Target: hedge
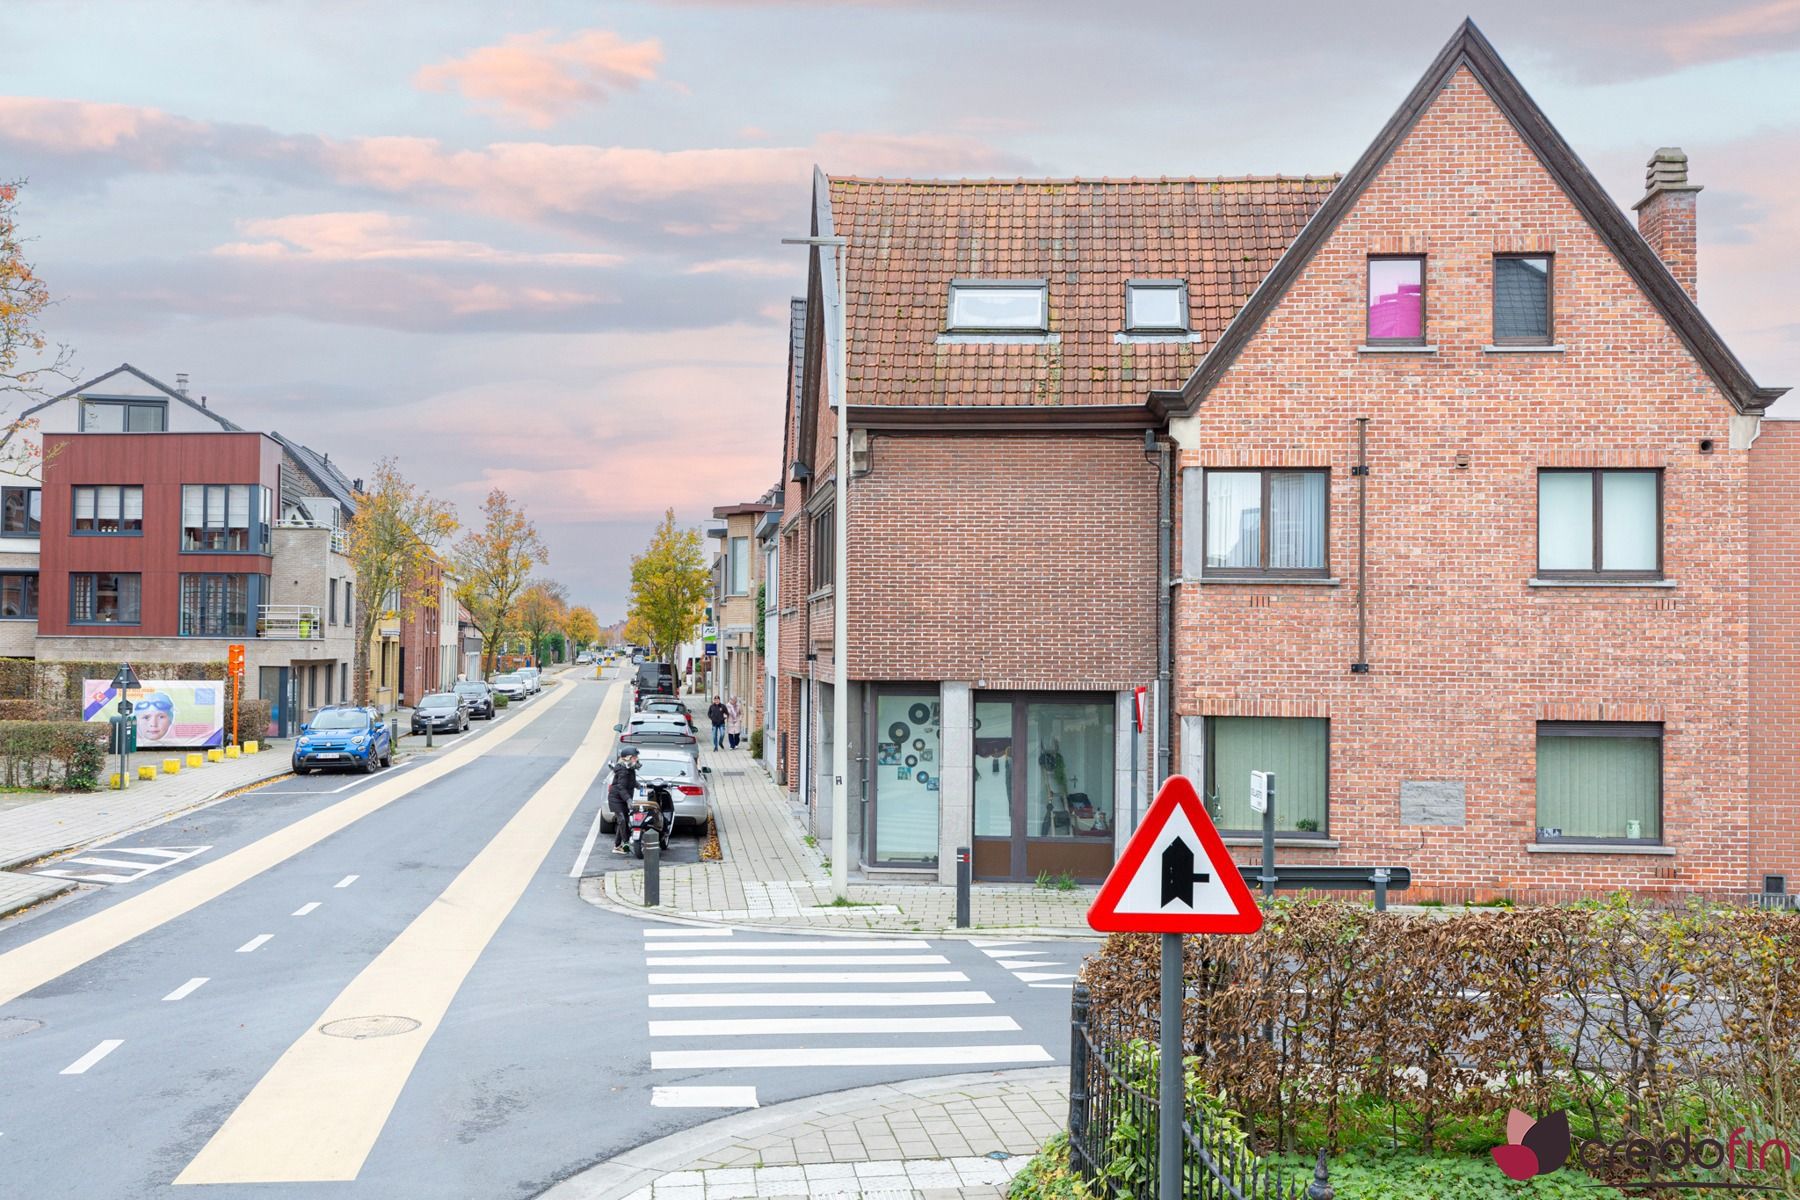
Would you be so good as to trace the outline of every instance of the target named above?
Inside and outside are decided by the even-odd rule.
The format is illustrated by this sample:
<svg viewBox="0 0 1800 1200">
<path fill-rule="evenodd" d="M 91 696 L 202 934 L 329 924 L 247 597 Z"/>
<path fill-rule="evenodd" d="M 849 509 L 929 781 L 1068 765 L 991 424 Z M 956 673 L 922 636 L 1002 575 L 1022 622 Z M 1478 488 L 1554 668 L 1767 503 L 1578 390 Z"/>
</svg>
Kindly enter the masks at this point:
<svg viewBox="0 0 1800 1200">
<path fill-rule="evenodd" d="M 108 731 L 107 725 L 65 721 L 0 720 L 0 767 L 7 788 L 45 788 L 55 790 L 84 791 L 99 788 L 104 771 Z"/>
<path fill-rule="evenodd" d="M 119 668 L 118 660 L 84 660 L 51 661 L 17 658 L 0 658 L 0 699 L 58 701 L 79 705 L 82 700 L 82 681 L 89 678 L 110 680 Z M 225 679 L 228 665 L 222 660 L 196 662 L 133 661 L 131 665 L 140 679 L 192 680 Z"/>
<path fill-rule="evenodd" d="M 1676 911 L 1644 908 L 1621 896 L 1600 905 L 1473 912 L 1446 917 L 1383 913 L 1345 901 L 1279 900 L 1266 904 L 1264 928 L 1255 935 L 1185 939 L 1185 1038 L 1207 1088 L 1228 1097 L 1261 1148 L 1355 1144 L 1375 1126 L 1391 1148 L 1434 1153 L 1476 1128 L 1489 1138 L 1511 1106 L 1536 1114 L 1566 1107 L 1580 1137 L 1680 1128 L 1700 1114 L 1708 1126 L 1794 1133 L 1793 1099 L 1800 1096 L 1800 913 L 1698 906 Z M 1083 969 L 1095 1021 L 1125 1037 L 1156 1038 L 1159 942 L 1155 935 L 1113 935 Z"/>
</svg>

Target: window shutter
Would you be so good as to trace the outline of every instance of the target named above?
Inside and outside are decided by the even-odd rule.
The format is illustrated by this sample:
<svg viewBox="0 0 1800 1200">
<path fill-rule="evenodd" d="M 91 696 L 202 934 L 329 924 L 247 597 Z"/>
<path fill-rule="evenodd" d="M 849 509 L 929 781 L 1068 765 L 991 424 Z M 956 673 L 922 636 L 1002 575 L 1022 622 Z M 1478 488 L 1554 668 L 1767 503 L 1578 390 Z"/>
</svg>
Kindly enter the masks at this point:
<svg viewBox="0 0 1800 1200">
<path fill-rule="evenodd" d="M 95 489 L 90 487 L 73 488 L 73 495 L 74 515 L 77 521 L 85 520 L 91 521 L 95 514 Z"/>
<path fill-rule="evenodd" d="M 1181 473 L 1182 482 L 1181 497 L 1181 573 L 1184 578 L 1197 579 L 1203 573 L 1205 542 L 1202 521 L 1203 472 L 1198 468 L 1184 468 Z"/>
</svg>

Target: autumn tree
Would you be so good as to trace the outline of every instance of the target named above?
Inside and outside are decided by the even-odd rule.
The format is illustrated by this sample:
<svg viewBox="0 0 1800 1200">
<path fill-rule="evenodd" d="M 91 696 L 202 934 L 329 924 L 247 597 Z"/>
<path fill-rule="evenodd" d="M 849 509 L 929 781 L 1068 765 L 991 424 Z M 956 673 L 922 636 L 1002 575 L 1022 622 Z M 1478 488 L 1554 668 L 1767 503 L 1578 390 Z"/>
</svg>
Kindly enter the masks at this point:
<svg viewBox="0 0 1800 1200">
<path fill-rule="evenodd" d="M 502 489 L 495 488 L 484 501 L 482 525 L 469 530 L 455 545 L 456 573 L 462 581 L 458 594 L 483 638 L 483 669 L 485 675 L 493 671 L 495 655 L 508 634 L 517 628 L 517 605 L 535 568 L 547 561 L 548 552 L 533 523 Z"/>
<path fill-rule="evenodd" d="M 24 241 L 15 218 L 21 183 L 0 181 L 0 448 L 0 466 L 13 473 L 34 476 L 41 465 L 40 452 L 34 439 L 13 436 L 31 423 L 10 415 L 12 404 L 26 405 L 48 397 L 42 384 L 46 376 L 70 380 L 71 352 L 67 346 L 57 346 L 53 351 L 41 325 L 41 316 L 51 303 L 50 291 L 26 257 Z"/>
<path fill-rule="evenodd" d="M 630 617 L 640 628 L 656 659 L 669 662 L 678 646 L 693 634 L 703 619 L 705 598 L 712 584 L 698 529 L 677 529 L 672 507 L 654 532 L 646 549 L 631 560 L 631 586 Z"/>
<path fill-rule="evenodd" d="M 356 575 L 361 602 L 352 616 L 358 655 L 366 655 L 381 617 L 388 611 L 437 606 L 439 591 L 433 568 L 438 548 L 459 526 L 452 506 L 431 497 L 404 477 L 392 457 L 378 461 L 368 487 L 356 497 L 356 509 L 348 527 L 348 555 Z M 369 703 L 369 670 L 357 671 L 357 703 Z"/>
<path fill-rule="evenodd" d="M 591 609 L 585 606 L 573 606 L 568 612 L 565 618 L 565 628 L 576 649 L 590 649 L 600 641 L 601 631 L 597 618 Z"/>
<path fill-rule="evenodd" d="M 519 629 L 527 636 L 534 660 L 541 666 L 544 660 L 545 644 L 550 635 L 561 630 L 567 610 L 567 594 L 562 585 L 551 580 L 535 580 L 521 593 L 517 607 Z"/>
</svg>

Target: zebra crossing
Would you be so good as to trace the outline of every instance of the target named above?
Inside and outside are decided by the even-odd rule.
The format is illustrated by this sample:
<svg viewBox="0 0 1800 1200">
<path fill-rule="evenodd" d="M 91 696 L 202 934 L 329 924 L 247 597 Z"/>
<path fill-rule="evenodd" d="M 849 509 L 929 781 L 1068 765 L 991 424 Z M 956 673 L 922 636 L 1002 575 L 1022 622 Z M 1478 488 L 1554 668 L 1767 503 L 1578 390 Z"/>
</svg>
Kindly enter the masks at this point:
<svg viewBox="0 0 1800 1200">
<path fill-rule="evenodd" d="M 209 850 L 210 846 L 160 847 L 120 847 L 106 846 L 74 857 L 58 860 L 55 867 L 36 870 L 35 874 L 84 882 L 114 885 L 133 882 L 153 872 L 187 860 Z"/>
<path fill-rule="evenodd" d="M 988 1067 L 1039 1065 L 1055 1061 L 1046 1047 L 1030 1041 L 1015 1018 L 997 1011 L 994 996 L 976 986 L 938 945 L 914 939 L 873 936 L 820 939 L 763 935 L 732 928 L 645 928 L 645 966 L 649 982 L 651 1105 L 674 1108 L 758 1108 L 758 1083 L 812 1069 L 957 1066 Z"/>
<path fill-rule="evenodd" d="M 1058 953 L 1051 943 L 984 939 L 971 939 L 973 945 L 1030 987 L 1043 989 L 1072 990 L 1077 973 L 1071 964 L 1061 960 L 1071 955 L 1054 958 L 1049 956 Z M 1051 971 L 1053 967 L 1071 969 Z"/>
</svg>

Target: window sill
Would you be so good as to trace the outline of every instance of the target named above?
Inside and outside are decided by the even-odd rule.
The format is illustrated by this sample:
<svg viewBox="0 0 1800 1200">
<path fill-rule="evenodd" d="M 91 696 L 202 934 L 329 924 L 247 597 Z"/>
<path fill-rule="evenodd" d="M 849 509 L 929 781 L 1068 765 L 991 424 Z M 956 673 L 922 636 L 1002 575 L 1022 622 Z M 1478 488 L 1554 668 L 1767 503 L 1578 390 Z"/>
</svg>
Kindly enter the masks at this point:
<svg viewBox="0 0 1800 1200">
<path fill-rule="evenodd" d="M 1364 354 L 1436 355 L 1439 348 L 1433 345 L 1375 345 L 1365 344 L 1357 347 L 1357 353 Z"/>
<path fill-rule="evenodd" d="M 1553 842 L 1549 843 L 1528 843 L 1525 848 L 1530 854 L 1599 854 L 1674 857 L 1677 852 L 1675 848 L 1663 845 Z"/>
<path fill-rule="evenodd" d="M 1668 580 L 1549 579 L 1534 577 L 1527 581 L 1527 586 L 1535 588 L 1589 588 L 1672 589 L 1677 586 L 1676 581 Z"/>
<path fill-rule="evenodd" d="M 1556 354 L 1565 353 L 1567 349 L 1566 345 L 1558 344 L 1528 345 L 1530 344 L 1512 345 L 1487 344 L 1482 347 L 1483 353 L 1494 354 L 1510 354 L 1514 353 L 1531 354 Z"/>
<path fill-rule="evenodd" d="M 1340 840 L 1326 837 L 1308 837 L 1278 834 L 1274 840 L 1277 848 L 1335 850 L 1341 846 Z M 1226 846 L 1253 847 L 1260 847 L 1262 843 L 1260 835 L 1222 834 L 1221 839 Z"/>
<path fill-rule="evenodd" d="M 1342 580 L 1336 577 L 1269 577 L 1265 578 L 1245 577 L 1202 577 L 1184 577 L 1180 582 L 1212 586 L 1233 585 L 1264 586 L 1293 586 L 1334 587 L 1341 586 Z"/>
<path fill-rule="evenodd" d="M 1203 334 L 1169 330 L 1171 331 L 1128 331 L 1116 332 L 1113 338 L 1114 344 L 1140 344 L 1173 343 L 1177 344 L 1204 343 L 1206 339 Z"/>
<path fill-rule="evenodd" d="M 1060 345 L 1061 339 L 1059 333 L 1023 333 L 1009 334 L 1005 333 L 953 332 L 943 332 L 936 337 L 936 345 Z"/>
<path fill-rule="evenodd" d="M 809 603 L 830 599 L 834 593 L 834 587 L 828 586 L 808 594 L 807 599 Z"/>
</svg>

